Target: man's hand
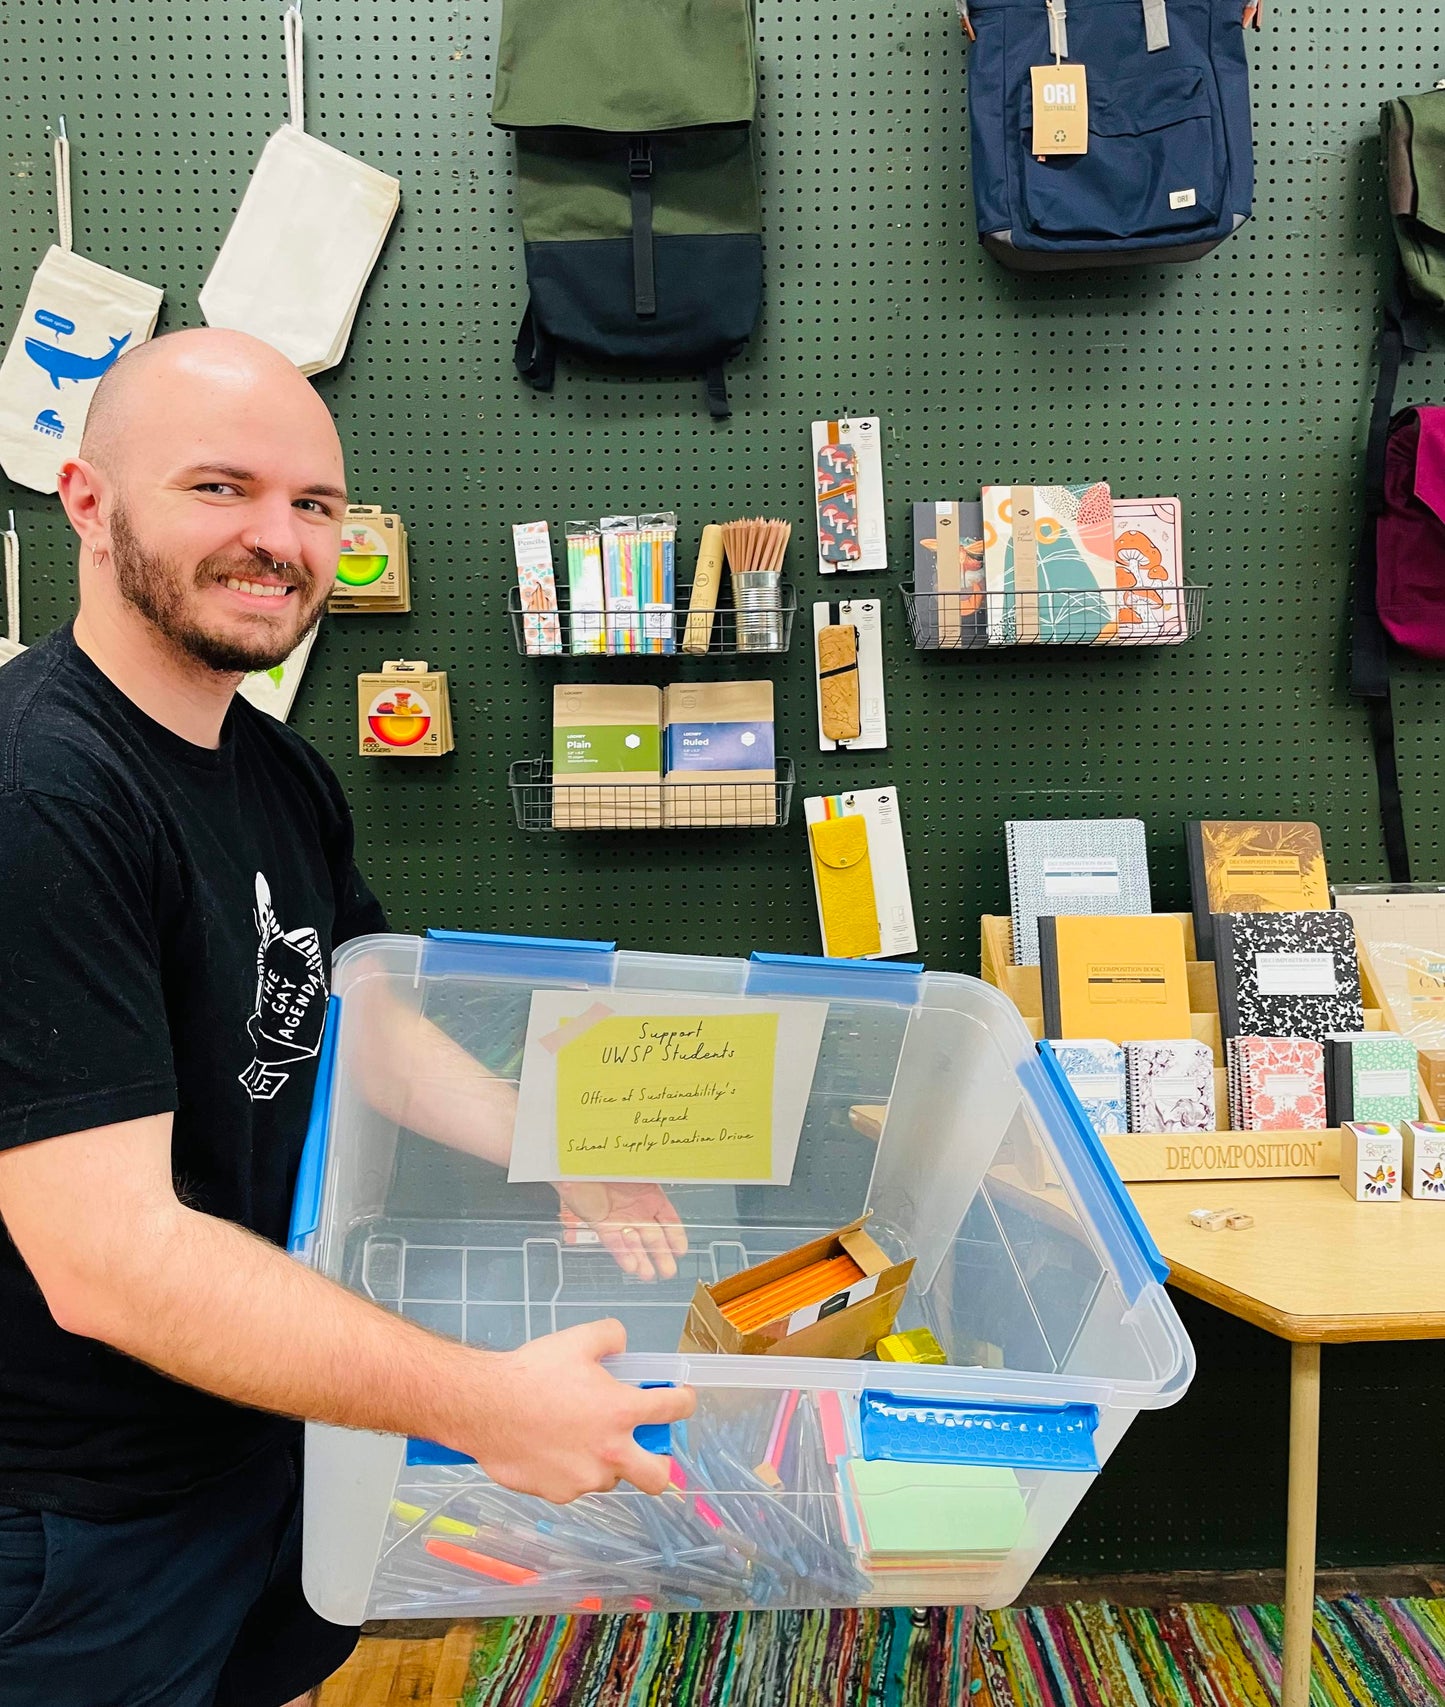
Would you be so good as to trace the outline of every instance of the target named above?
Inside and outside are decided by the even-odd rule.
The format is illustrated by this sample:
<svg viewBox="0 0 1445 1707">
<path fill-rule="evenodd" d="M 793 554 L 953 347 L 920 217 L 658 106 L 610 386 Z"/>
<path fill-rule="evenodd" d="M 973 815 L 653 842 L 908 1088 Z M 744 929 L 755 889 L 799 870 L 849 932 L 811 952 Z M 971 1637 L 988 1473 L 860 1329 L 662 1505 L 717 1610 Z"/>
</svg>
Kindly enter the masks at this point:
<svg viewBox="0 0 1445 1707">
<path fill-rule="evenodd" d="M 691 1388 L 640 1389 L 615 1380 L 602 1366 L 601 1360 L 625 1350 L 626 1334 L 617 1320 L 603 1320 L 551 1334 L 498 1357 L 483 1405 L 487 1414 L 476 1418 L 467 1432 L 478 1439 L 473 1454 L 494 1479 L 505 1486 L 561 1503 L 592 1493 L 609 1491 L 623 1479 L 645 1493 L 659 1494 L 669 1486 L 670 1460 L 638 1446 L 632 1431 L 642 1424 L 672 1423 L 693 1415 L 696 1399 Z M 465 1433 L 456 1444 L 467 1451 Z"/>
<path fill-rule="evenodd" d="M 510 1159 L 517 1106 L 517 1087 L 493 1075 L 432 1022 L 403 1008 L 389 993 L 387 979 L 360 980 L 346 998 L 362 1028 L 363 1045 L 350 1056 L 368 1100 L 382 1113 L 442 1144 L 505 1168 Z M 675 1257 L 686 1254 L 688 1242 L 674 1207 L 657 1185 L 581 1182 L 556 1184 L 564 1215 L 595 1230 L 624 1273 L 647 1280 L 676 1277 Z"/>
<path fill-rule="evenodd" d="M 663 1191 L 656 1184 L 576 1181 L 555 1184 L 565 1217 L 569 1214 L 595 1231 L 624 1272 L 646 1280 L 674 1278 L 678 1272 L 675 1259 L 688 1251 L 688 1238 L 675 1209 Z"/>
<path fill-rule="evenodd" d="M 501 1483 L 563 1501 L 627 1480 L 651 1493 L 667 1486 L 668 1461 L 639 1448 L 631 1434 L 639 1424 L 677 1421 L 693 1412 L 694 1396 L 686 1389 L 639 1390 L 611 1377 L 600 1360 L 625 1350 L 624 1330 L 613 1320 L 577 1327 L 504 1354 L 441 1338 L 316 1274 L 261 1238 L 178 1202 L 171 1178 L 171 1116 L 164 1114 L 0 1151 L 0 1216 L 63 1329 L 104 1342 L 177 1380 L 253 1407 L 347 1427 L 432 1438 L 474 1457 Z"/>
</svg>

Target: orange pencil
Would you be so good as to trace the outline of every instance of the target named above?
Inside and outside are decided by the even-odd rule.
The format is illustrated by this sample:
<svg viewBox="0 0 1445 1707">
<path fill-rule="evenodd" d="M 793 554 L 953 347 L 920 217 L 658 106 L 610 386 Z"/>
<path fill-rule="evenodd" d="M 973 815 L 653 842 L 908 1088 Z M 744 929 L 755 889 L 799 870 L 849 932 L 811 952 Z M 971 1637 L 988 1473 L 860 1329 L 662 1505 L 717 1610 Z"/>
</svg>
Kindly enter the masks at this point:
<svg viewBox="0 0 1445 1707">
<path fill-rule="evenodd" d="M 810 1266 L 786 1276 L 735 1301 L 735 1314 L 727 1312 L 730 1320 L 756 1317 L 763 1311 L 762 1320 L 783 1313 L 784 1304 L 797 1304 L 827 1297 L 844 1283 L 861 1277 L 861 1270 L 851 1257 L 845 1255 Z"/>
<path fill-rule="evenodd" d="M 740 1296 L 723 1307 L 725 1315 L 735 1312 L 746 1313 L 775 1299 L 813 1286 L 825 1286 L 840 1275 L 861 1276 L 861 1271 L 852 1257 L 844 1254 L 830 1259 L 825 1259 L 783 1276 Z"/>
<path fill-rule="evenodd" d="M 521 1585 L 538 1581 L 539 1573 L 445 1541 L 429 1538 L 425 1543 L 425 1552 L 444 1561 L 512 1585 Z"/>
<path fill-rule="evenodd" d="M 819 1302 L 862 1277 L 862 1271 L 852 1257 L 845 1255 L 807 1267 L 742 1297 L 723 1309 L 725 1318 L 744 1331 L 789 1314 L 808 1303 Z"/>
</svg>

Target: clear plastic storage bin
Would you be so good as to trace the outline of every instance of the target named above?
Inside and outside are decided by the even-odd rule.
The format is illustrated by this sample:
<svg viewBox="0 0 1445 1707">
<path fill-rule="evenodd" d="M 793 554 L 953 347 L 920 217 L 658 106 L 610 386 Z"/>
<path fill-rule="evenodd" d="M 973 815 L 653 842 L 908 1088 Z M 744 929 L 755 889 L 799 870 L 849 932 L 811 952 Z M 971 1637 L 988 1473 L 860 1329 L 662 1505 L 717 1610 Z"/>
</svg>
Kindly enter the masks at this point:
<svg viewBox="0 0 1445 1707">
<path fill-rule="evenodd" d="M 331 1278 L 436 1331 L 501 1351 L 578 1322 L 614 1315 L 627 1327 L 628 1353 L 608 1366 L 625 1381 L 690 1383 L 698 1392 L 697 1415 L 650 1444 L 674 1454 L 676 1492 L 654 1498 L 622 1488 L 559 1508 L 500 1488 L 476 1465 L 425 1442 L 308 1425 L 303 1582 L 313 1607 L 334 1621 L 555 1611 L 1007 1603 L 1016 1597 L 1138 1412 L 1179 1400 L 1193 1373 L 1193 1352 L 1161 1284 L 1166 1270 L 1076 1103 L 1005 997 L 975 979 L 889 964 L 652 955 L 587 944 L 437 934 L 364 938 L 341 951 L 293 1219 L 292 1251 Z M 743 998 L 761 1013 L 783 998 L 822 1005 L 822 1037 L 789 1184 L 663 1184 L 685 1226 L 690 1248 L 674 1281 L 630 1278 L 601 1246 L 564 1229 L 550 1185 L 509 1183 L 505 1169 L 439 1146 L 367 1103 L 380 1013 L 421 1012 L 494 1075 L 517 1081 L 534 990 L 674 998 Z M 951 1360 L 947 1366 L 677 1352 L 694 1289 L 845 1225 L 867 1210 L 869 1232 L 891 1257 L 916 1259 L 897 1328 L 928 1327 Z"/>
</svg>

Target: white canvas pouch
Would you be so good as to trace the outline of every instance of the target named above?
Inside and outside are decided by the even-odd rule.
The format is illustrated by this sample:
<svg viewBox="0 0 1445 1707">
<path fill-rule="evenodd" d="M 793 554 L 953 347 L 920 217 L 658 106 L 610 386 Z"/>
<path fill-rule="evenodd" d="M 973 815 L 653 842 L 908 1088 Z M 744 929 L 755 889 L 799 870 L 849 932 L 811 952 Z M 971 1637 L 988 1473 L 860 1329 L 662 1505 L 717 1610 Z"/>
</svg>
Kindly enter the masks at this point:
<svg viewBox="0 0 1445 1707">
<path fill-rule="evenodd" d="M 207 324 L 246 331 L 272 344 L 308 375 L 333 367 L 344 355 L 361 297 L 399 206 L 399 181 L 328 145 L 305 132 L 301 14 L 294 4 L 285 15 L 290 120 L 266 142 L 238 211 L 198 300 Z"/>
<path fill-rule="evenodd" d="M 63 130 L 54 143 L 59 242 L 48 250 L 33 278 L 19 322 L 0 366 L 0 464 L 13 480 L 43 493 L 55 493 L 60 465 L 78 452 L 90 401 L 100 378 L 122 353 L 150 339 L 164 292 L 74 253 L 70 185 L 70 150 Z"/>
<path fill-rule="evenodd" d="M 4 589 L 6 620 L 6 634 L 0 641 L 0 665 L 6 663 L 25 650 L 20 641 L 20 546 L 13 510 L 9 514 L 9 527 L 3 534 Z"/>
</svg>

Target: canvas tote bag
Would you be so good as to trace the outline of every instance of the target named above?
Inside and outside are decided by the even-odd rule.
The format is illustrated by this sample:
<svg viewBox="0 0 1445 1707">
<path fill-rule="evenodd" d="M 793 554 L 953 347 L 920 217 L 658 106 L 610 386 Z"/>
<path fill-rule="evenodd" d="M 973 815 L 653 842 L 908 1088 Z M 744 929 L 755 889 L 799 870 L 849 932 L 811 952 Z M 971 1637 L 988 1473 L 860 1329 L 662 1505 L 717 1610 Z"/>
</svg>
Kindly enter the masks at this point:
<svg viewBox="0 0 1445 1707">
<path fill-rule="evenodd" d="M 59 466 L 78 453 L 90 402 L 100 378 L 122 353 L 150 339 L 163 297 L 162 289 L 130 278 L 74 252 L 69 143 L 62 123 L 54 147 L 59 243 L 50 247 L 34 275 L 19 322 L 0 366 L 0 464 L 14 481 L 44 493 L 55 493 Z"/>
<path fill-rule="evenodd" d="M 275 346 L 309 376 L 330 368 L 343 358 L 360 301 L 399 206 L 399 181 L 305 133 L 303 35 L 300 8 L 293 4 L 284 15 L 290 120 L 267 141 L 231 227 L 198 299 L 207 324 L 248 332 Z"/>
<path fill-rule="evenodd" d="M 9 512 L 9 526 L 3 535 L 4 587 L 6 622 L 6 635 L 0 638 L 0 665 L 6 663 L 25 650 L 20 641 L 20 586 L 19 582 L 20 554 L 19 538 L 15 526 L 14 511 Z"/>
</svg>

